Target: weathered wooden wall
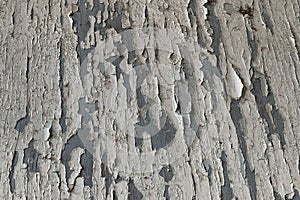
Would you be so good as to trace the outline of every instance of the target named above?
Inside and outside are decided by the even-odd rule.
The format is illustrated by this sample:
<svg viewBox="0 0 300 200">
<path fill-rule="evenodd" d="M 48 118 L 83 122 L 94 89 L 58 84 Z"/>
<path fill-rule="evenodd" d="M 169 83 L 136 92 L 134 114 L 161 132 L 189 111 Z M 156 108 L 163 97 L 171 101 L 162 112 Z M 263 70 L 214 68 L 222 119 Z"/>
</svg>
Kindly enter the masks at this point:
<svg viewBox="0 0 300 200">
<path fill-rule="evenodd" d="M 300 0 L 88 0 L 0 0 L 0 159 L 0 199 L 178 199 L 182 200 L 199 199 L 300 199 L 299 151 L 300 133 L 299 109 L 300 101 L 299 85 L 300 67 Z"/>
</svg>

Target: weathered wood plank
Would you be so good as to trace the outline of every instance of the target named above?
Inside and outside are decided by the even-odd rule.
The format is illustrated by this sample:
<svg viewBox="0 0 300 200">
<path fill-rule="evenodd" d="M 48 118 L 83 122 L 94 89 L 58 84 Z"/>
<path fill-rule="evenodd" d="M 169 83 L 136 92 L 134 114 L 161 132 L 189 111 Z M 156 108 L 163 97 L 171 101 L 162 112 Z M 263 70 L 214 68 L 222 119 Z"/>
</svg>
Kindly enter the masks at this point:
<svg viewBox="0 0 300 200">
<path fill-rule="evenodd" d="M 300 129 L 299 114 L 300 41 L 299 0 L 282 1 L 250 0 L 245 1 L 229 0 L 140 1 L 96 0 L 8 1 L 0 0 L 0 132 L 1 136 L 0 199 L 197 199 L 299 199 L 300 184 L 299 165 L 299 133 Z"/>
</svg>

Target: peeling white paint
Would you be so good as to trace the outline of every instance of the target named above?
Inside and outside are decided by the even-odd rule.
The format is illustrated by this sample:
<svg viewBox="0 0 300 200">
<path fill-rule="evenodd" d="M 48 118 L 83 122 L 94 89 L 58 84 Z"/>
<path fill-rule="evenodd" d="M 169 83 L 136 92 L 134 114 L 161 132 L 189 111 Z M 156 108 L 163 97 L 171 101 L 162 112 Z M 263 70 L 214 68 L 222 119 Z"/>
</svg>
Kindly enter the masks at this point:
<svg viewBox="0 0 300 200">
<path fill-rule="evenodd" d="M 234 70 L 230 65 L 227 69 L 227 79 L 228 83 L 229 95 L 234 99 L 239 99 L 241 97 L 243 88 L 243 84 L 241 80 Z"/>
<path fill-rule="evenodd" d="M 237 199 L 274 199 L 274 193 L 282 198 L 299 199 L 300 186 L 298 140 L 297 132 L 300 128 L 298 104 L 299 100 L 299 38 L 298 2 L 294 0 L 286 2 L 245 1 L 241 4 L 233 0 L 169 1 L 120 1 L 110 0 L 98 1 L 56 0 L 52 1 L 32 1 L 20 3 L 5 1 L 0 2 L 0 92 L 1 176 L 0 199 L 114 199 Z"/>
</svg>

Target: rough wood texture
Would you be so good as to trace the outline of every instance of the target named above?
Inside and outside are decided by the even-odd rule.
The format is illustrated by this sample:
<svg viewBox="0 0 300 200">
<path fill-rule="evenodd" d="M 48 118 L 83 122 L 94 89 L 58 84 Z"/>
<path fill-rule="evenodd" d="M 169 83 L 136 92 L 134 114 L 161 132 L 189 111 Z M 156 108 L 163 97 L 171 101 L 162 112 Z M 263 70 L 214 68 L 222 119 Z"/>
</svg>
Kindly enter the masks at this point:
<svg viewBox="0 0 300 200">
<path fill-rule="evenodd" d="M 178 199 L 182 200 L 199 199 L 300 199 L 299 151 L 300 133 L 299 109 L 300 97 L 299 89 L 300 63 L 300 3 L 296 0 L 151 0 L 52 0 L 46 1 L 30 0 L 26 1 L 0 0 L 0 131 L 1 135 L 0 156 L 0 199 Z"/>
</svg>

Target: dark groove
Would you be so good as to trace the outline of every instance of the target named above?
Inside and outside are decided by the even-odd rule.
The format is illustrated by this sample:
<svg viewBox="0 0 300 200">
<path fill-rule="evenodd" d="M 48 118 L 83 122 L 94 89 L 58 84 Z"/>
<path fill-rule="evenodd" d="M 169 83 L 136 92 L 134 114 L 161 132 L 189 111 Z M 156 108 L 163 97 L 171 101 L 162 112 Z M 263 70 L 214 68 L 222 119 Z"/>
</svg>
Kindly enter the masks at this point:
<svg viewBox="0 0 300 200">
<path fill-rule="evenodd" d="M 84 186 L 89 186 L 91 189 L 93 186 L 93 180 L 92 182 L 93 176 L 93 156 L 86 148 L 85 151 L 83 155 L 81 155 L 80 164 L 82 167 L 81 171 L 79 175 L 79 176 L 84 178 Z"/>
<path fill-rule="evenodd" d="M 171 181 L 174 175 L 173 171 L 174 171 L 173 167 L 170 165 L 164 165 L 161 170 L 160 169 L 159 175 L 164 178 L 164 181 L 168 183 L 170 181 Z"/>
<path fill-rule="evenodd" d="M 193 172 L 191 172 L 192 180 L 193 184 L 194 191 L 193 200 L 195 197 L 195 200 L 197 195 L 196 190 L 196 183 L 195 178 Z M 188 163 L 190 166 L 191 171 L 192 171 L 191 161 L 189 159 Z M 190 155 L 190 153 L 187 154 Z"/>
<path fill-rule="evenodd" d="M 33 7 L 30 12 L 30 18 L 32 22 L 33 20 L 34 14 Z"/>
<path fill-rule="evenodd" d="M 203 48 L 206 48 L 206 44 L 203 38 L 203 28 L 197 24 L 201 24 L 198 21 L 197 17 L 195 16 L 196 14 L 196 0 L 190 0 L 190 2 L 189 2 L 187 10 L 188 10 L 188 16 L 192 26 L 193 21 L 194 22 L 196 22 L 197 28 L 196 26 L 197 37 L 197 41 L 199 45 Z"/>
<path fill-rule="evenodd" d="M 59 69 L 59 84 L 61 99 L 61 116 L 59 120 L 59 123 L 62 129 L 63 134 L 64 133 L 67 131 L 66 120 L 66 109 L 65 102 L 64 85 L 64 76 L 65 70 L 64 61 L 64 57 L 63 53 L 64 53 L 63 39 L 61 37 L 60 42 L 60 47 L 59 64 L 60 68 Z"/>
<path fill-rule="evenodd" d="M 268 96 L 263 96 L 263 95 L 261 87 L 261 79 L 259 78 L 255 78 L 253 74 L 251 80 L 253 87 L 251 91 L 255 97 L 255 99 L 258 109 L 260 115 L 262 119 L 266 120 L 268 127 L 268 138 L 271 142 L 272 140 L 271 135 L 274 134 L 278 135 L 282 146 L 284 146 L 286 143 L 284 136 L 284 121 L 279 111 L 276 107 L 274 96 L 271 90 L 269 89 L 269 91 Z M 272 106 L 272 110 L 271 113 L 275 126 L 276 127 L 274 127 L 271 119 L 266 110 L 266 106 L 268 102 Z M 268 88 L 270 88 L 270 87 L 267 81 Z"/>
<path fill-rule="evenodd" d="M 53 1 L 49 0 L 48 1 L 48 12 L 49 16 L 52 16 L 51 9 L 51 5 L 52 3 L 51 2 Z"/>
<path fill-rule="evenodd" d="M 165 188 L 164 192 L 163 197 L 165 197 L 165 200 L 170 200 L 169 193 L 169 185 L 165 185 Z"/>
<path fill-rule="evenodd" d="M 15 25 L 15 10 L 12 14 L 12 24 Z"/>
<path fill-rule="evenodd" d="M 61 156 L 61 160 L 65 167 L 66 173 L 66 180 L 68 180 L 72 174 L 73 170 L 70 169 L 69 162 L 71 154 L 71 153 L 74 149 L 79 147 L 80 148 L 85 149 L 85 151 L 81 156 L 80 163 L 82 167 L 79 177 L 83 177 L 84 179 L 84 185 L 92 187 L 93 185 L 92 179 L 93 169 L 93 157 L 91 153 L 86 148 L 78 134 L 77 134 L 73 136 L 72 136 L 67 142 Z M 73 188 L 68 188 L 71 189 Z"/>
<path fill-rule="evenodd" d="M 31 57 L 27 57 L 26 73 L 26 82 L 28 85 L 29 81 L 29 77 L 30 67 L 30 63 Z"/>
<path fill-rule="evenodd" d="M 205 170 L 208 174 L 209 183 L 211 184 L 212 182 L 211 175 L 212 177 L 212 169 L 210 165 L 207 160 L 203 160 L 202 164 L 203 164 Z"/>
<path fill-rule="evenodd" d="M 142 152 L 143 140 L 143 138 L 139 137 L 135 137 L 135 147 L 139 149 L 140 152 Z"/>
<path fill-rule="evenodd" d="M 144 27 L 148 27 L 149 25 L 149 15 L 148 6 L 146 6 L 145 9 L 145 18 Z"/>
<path fill-rule="evenodd" d="M 101 177 L 104 177 L 105 178 L 105 182 L 106 198 L 107 198 L 109 193 L 110 187 L 113 182 L 113 176 L 111 172 L 110 174 L 110 171 L 107 165 L 103 164 L 106 163 L 107 163 L 106 160 L 106 155 L 104 155 L 103 158 L 101 165 Z"/>
<path fill-rule="evenodd" d="M 17 151 L 15 151 L 13 157 L 12 162 L 9 173 L 9 178 L 10 192 L 13 193 L 14 193 L 15 189 L 15 181 L 14 177 L 15 167 L 18 161 L 19 156 L 19 152 Z"/>
<path fill-rule="evenodd" d="M 247 39 L 249 46 L 251 50 L 251 55 L 250 66 L 253 67 L 253 63 L 255 59 L 256 60 L 258 53 L 258 45 L 255 40 L 255 36 L 251 31 L 251 29 L 250 31 L 248 27 L 246 31 L 247 35 Z"/>
<path fill-rule="evenodd" d="M 117 81 L 119 80 L 122 73 L 122 70 L 120 66 L 121 61 L 125 58 L 122 56 L 115 56 L 117 57 L 112 57 L 111 63 L 115 66 L 116 70 Z"/>
<path fill-rule="evenodd" d="M 15 25 L 16 21 L 15 18 L 16 20 L 16 16 L 14 15 L 16 15 L 15 11 L 13 11 L 12 16 L 12 21 L 13 27 L 11 35 L 13 38 L 15 33 L 15 29 L 16 23 Z"/>
<path fill-rule="evenodd" d="M 223 172 L 224 180 L 224 184 L 225 185 L 221 186 L 221 199 L 224 200 L 232 200 L 233 198 L 233 192 L 231 187 L 230 186 L 230 182 L 228 173 L 227 164 L 227 156 L 223 150 L 222 153 L 221 157 Z"/>
<path fill-rule="evenodd" d="M 275 200 L 283 200 L 280 195 L 277 191 L 273 190 L 273 193 Z"/>
<path fill-rule="evenodd" d="M 274 34 L 274 25 L 271 20 L 270 14 L 266 12 L 268 11 L 267 10 L 261 2 L 259 5 L 261 12 L 262 19 L 266 26 L 266 28 L 270 30 L 272 34 L 273 36 Z"/>
<path fill-rule="evenodd" d="M 217 62 L 217 70 L 214 71 L 220 71 L 217 73 L 215 73 L 218 77 L 218 74 L 222 77 L 222 72 L 220 66 L 220 48 L 219 48 L 221 41 L 222 35 L 222 31 L 220 23 L 218 18 L 216 15 L 215 7 L 216 1 L 217 0 L 208 0 L 204 5 L 207 9 L 207 22 L 209 23 L 210 27 L 213 31 L 213 32 L 211 35 L 212 42 L 211 47 L 213 50 L 213 52 L 208 52 L 216 56 Z M 222 81 L 223 82 L 224 94 L 227 94 L 225 83 L 226 82 Z M 226 102 L 227 100 L 227 95 L 224 95 L 224 98 Z M 209 61 L 206 61 L 206 63 L 210 64 Z M 219 78 L 222 80 L 224 78 Z"/>
<path fill-rule="evenodd" d="M 279 193 L 275 190 L 272 180 L 271 176 L 269 179 L 269 180 L 272 187 L 273 192 L 274 200 L 282 200 L 282 199 Z"/>
<path fill-rule="evenodd" d="M 255 174 L 255 170 L 251 171 L 249 162 L 248 161 L 248 155 L 247 146 L 244 133 L 240 124 L 241 124 L 241 120 L 244 120 L 239 105 L 239 100 L 232 100 L 230 106 L 230 114 L 232 119 L 235 126 L 238 139 L 239 146 L 242 152 L 244 158 L 246 175 L 248 186 L 249 186 L 250 194 L 252 200 L 256 200 L 257 192 Z"/>
<path fill-rule="evenodd" d="M 113 194 L 113 200 L 118 200 L 118 198 L 114 189 Z"/>
<path fill-rule="evenodd" d="M 213 31 L 212 36 L 211 34 L 212 42 L 211 46 L 214 51 L 214 55 L 216 55 L 218 63 L 218 67 L 219 65 L 219 61 L 220 51 L 219 47 L 221 40 L 222 31 L 221 30 L 221 26 L 219 21 L 215 13 L 215 7 L 214 2 L 209 1 L 205 4 L 205 8 L 206 6 L 208 12 L 207 15 L 207 20 L 209 24 Z"/>
<path fill-rule="evenodd" d="M 27 168 L 29 172 L 34 172 L 34 173 L 38 172 L 38 166 L 37 168 L 38 158 L 40 154 L 34 147 L 34 139 L 33 139 L 29 142 L 28 147 L 29 148 L 24 149 L 24 152 L 23 163 L 25 163 L 27 164 Z"/>
<path fill-rule="evenodd" d="M 26 107 L 26 113 L 25 117 L 24 117 L 20 119 L 16 122 L 15 129 L 20 132 L 24 132 L 25 127 L 29 124 L 30 120 L 30 112 L 28 104 Z"/>
<path fill-rule="evenodd" d="M 295 193 L 292 199 L 293 200 L 300 200 L 300 196 L 298 190 L 295 190 Z"/>
<path fill-rule="evenodd" d="M 161 148 L 166 148 L 168 144 L 172 142 L 175 137 L 176 131 L 176 130 L 174 126 L 170 121 L 168 117 L 166 117 L 166 121 L 165 122 L 164 127 L 155 134 L 152 137 L 151 135 L 151 140 L 152 150 L 157 150 Z M 154 131 L 154 129 L 151 129 L 151 131 Z"/>
<path fill-rule="evenodd" d="M 130 177 L 128 184 L 128 200 L 141 200 L 143 199 L 143 195 L 142 194 L 136 187 L 133 180 Z"/>
<path fill-rule="evenodd" d="M 76 27 L 76 31 L 75 34 L 77 35 L 78 39 L 77 48 L 76 46 L 77 55 L 80 65 L 78 66 L 79 70 L 80 79 L 83 85 L 83 81 L 84 77 L 88 74 L 87 67 L 87 63 L 89 62 L 87 59 L 87 55 L 94 50 L 95 46 L 96 45 L 93 45 L 89 48 L 82 48 L 80 44 L 85 41 L 85 39 L 89 30 L 91 26 L 89 19 L 90 16 L 96 16 L 100 10 L 102 14 L 105 6 L 102 2 L 101 4 L 99 0 L 94 0 L 93 2 L 94 6 L 92 10 L 90 10 L 89 5 L 86 9 L 85 5 L 87 2 L 87 0 L 81 0 L 77 2 L 78 10 L 78 11 L 69 15 L 73 21 L 72 25 L 75 30 Z M 102 25 L 98 24 L 95 22 L 94 32 L 98 31 L 99 30 L 101 35 L 105 37 L 105 30 L 103 30 Z"/>
<path fill-rule="evenodd" d="M 61 180 L 62 177 L 61 176 L 59 171 L 54 171 L 54 173 L 56 173 L 58 177 L 59 180 Z M 62 182 L 61 181 L 58 181 L 58 188 L 61 188 Z"/>
</svg>

